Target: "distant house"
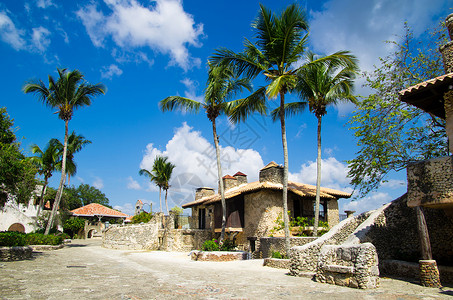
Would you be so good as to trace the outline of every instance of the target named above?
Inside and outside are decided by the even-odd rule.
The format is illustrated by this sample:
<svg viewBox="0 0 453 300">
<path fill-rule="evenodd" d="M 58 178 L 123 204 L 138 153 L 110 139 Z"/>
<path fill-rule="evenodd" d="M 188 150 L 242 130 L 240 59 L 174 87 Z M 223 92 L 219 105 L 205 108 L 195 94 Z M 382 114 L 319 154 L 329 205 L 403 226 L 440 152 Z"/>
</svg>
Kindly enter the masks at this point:
<svg viewBox="0 0 453 300">
<path fill-rule="evenodd" d="M 129 215 L 123 213 L 107 207 L 97 203 L 92 203 L 85 206 L 75 209 L 71 211 L 72 215 L 76 217 L 80 217 L 86 219 L 84 229 L 81 233 L 85 238 L 100 237 L 102 232 L 105 228 L 107 222 L 118 222 L 118 220 L 122 220 L 124 222 Z"/>
<path fill-rule="evenodd" d="M 238 244 L 245 244 L 247 238 L 269 236 L 276 225 L 275 220 L 283 214 L 282 189 L 283 167 L 271 162 L 259 171 L 259 181 L 248 183 L 246 174 L 238 172 L 233 176 L 227 175 L 223 177 L 227 212 L 226 232 L 235 232 Z M 216 194 L 212 188 L 204 187 L 196 190 L 195 200 L 182 206 L 184 208 L 192 208 L 192 218 L 196 220 L 194 227 L 200 229 L 211 229 L 216 232 L 221 232 L 222 207 L 220 201 L 220 194 Z M 316 193 L 316 186 L 289 181 L 288 186 L 288 209 L 292 217 L 314 217 L 314 205 Z M 338 199 L 351 197 L 350 193 L 328 188 L 321 187 L 320 220 L 328 221 L 330 228 L 339 222 Z"/>
</svg>

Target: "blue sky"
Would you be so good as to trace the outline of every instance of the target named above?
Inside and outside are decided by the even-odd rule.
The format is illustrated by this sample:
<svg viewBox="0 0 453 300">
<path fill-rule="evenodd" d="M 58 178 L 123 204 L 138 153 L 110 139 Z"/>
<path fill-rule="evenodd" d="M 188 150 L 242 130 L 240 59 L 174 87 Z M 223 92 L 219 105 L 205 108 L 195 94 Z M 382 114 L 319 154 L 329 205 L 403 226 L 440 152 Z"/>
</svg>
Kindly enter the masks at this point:
<svg viewBox="0 0 453 300">
<path fill-rule="evenodd" d="M 79 171 L 69 184 L 89 183 L 104 192 L 113 206 L 130 214 L 136 201 L 152 202 L 154 211 L 159 208 L 158 190 L 137 173 L 142 168 L 150 168 L 154 157 L 159 154 L 167 155 L 176 166 L 169 196 L 169 207 L 193 200 L 194 188 L 201 186 L 217 187 L 211 124 L 204 115 L 191 115 L 172 112 L 163 114 L 158 107 L 158 101 L 175 94 L 201 100 L 207 75 L 206 62 L 216 47 L 226 47 L 240 52 L 244 38 L 253 39 L 251 24 L 261 3 L 278 12 L 295 1 L 235 1 L 166 0 L 150 1 L 112 0 L 99 1 L 7 0 L 0 3 L 0 51 L 1 63 L 0 86 L 3 93 L 0 105 L 6 106 L 10 116 L 15 119 L 16 135 L 21 138 L 24 151 L 28 153 L 31 143 L 43 147 L 52 138 L 63 139 L 64 123 L 31 95 L 22 94 L 21 88 L 26 81 L 32 79 L 47 79 L 48 74 L 56 76 L 56 68 L 79 69 L 90 83 L 104 82 L 108 90 L 106 95 L 94 99 L 92 106 L 76 110 L 69 127 L 94 142 L 75 156 Z M 449 0 L 391 0 L 373 1 L 351 0 L 319 1 L 298 1 L 307 11 L 310 27 L 310 48 L 317 53 L 327 54 L 340 50 L 349 50 L 359 57 L 362 70 L 368 70 L 392 49 L 385 42 L 402 33 L 404 20 L 414 28 L 415 37 L 453 11 Z M 218 129 L 222 151 L 224 174 L 233 174 L 238 171 L 246 173 L 250 181 L 257 180 L 259 169 L 272 160 L 283 164 L 279 123 L 274 123 L 267 117 L 257 116 L 244 123 L 232 127 L 224 117 L 219 119 Z M 352 191 L 348 183 L 346 160 L 354 158 L 357 149 L 353 134 L 344 126 L 354 109 L 350 104 L 330 108 L 323 122 L 322 142 L 323 160 L 323 186 Z M 307 112 L 287 120 L 290 179 L 315 184 L 316 134 L 316 118 Z M 390 176 L 388 184 L 364 198 L 353 201 L 340 200 L 340 211 L 347 209 L 363 211 L 375 208 L 405 193 L 405 171 Z M 59 174 L 55 174 L 50 185 L 57 186 Z M 365 94 L 358 80 L 356 91 Z"/>
</svg>

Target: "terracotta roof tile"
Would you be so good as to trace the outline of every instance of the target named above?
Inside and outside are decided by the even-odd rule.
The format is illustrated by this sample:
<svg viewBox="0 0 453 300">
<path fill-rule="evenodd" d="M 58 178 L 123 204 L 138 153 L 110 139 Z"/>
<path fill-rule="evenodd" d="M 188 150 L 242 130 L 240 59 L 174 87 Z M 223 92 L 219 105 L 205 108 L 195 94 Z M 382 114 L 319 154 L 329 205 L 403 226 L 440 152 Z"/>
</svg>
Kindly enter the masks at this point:
<svg viewBox="0 0 453 300">
<path fill-rule="evenodd" d="M 78 216 L 99 216 L 118 217 L 128 217 L 128 215 L 118 211 L 109 208 L 97 203 L 92 203 L 85 206 L 72 210 L 73 215 Z"/>
<path fill-rule="evenodd" d="M 232 176 L 247 176 L 247 175 L 239 171 L 237 173 Z"/>
<path fill-rule="evenodd" d="M 269 163 L 260 170 L 262 170 L 273 167 L 282 167 L 276 163 L 277 162 L 272 161 Z"/>
<path fill-rule="evenodd" d="M 226 175 L 221 178 L 225 179 L 236 179 L 236 178 L 230 175 Z"/>
<path fill-rule="evenodd" d="M 253 182 L 237 186 L 225 191 L 225 199 L 227 199 L 243 194 L 256 191 L 261 189 L 282 190 L 284 185 L 277 183 L 255 181 L 257 182 Z M 316 197 L 316 186 L 288 181 L 288 191 L 289 191 L 302 197 Z M 333 199 L 338 198 L 350 198 L 352 194 L 341 191 L 333 189 L 321 187 L 321 192 L 320 194 L 321 198 Z M 220 201 L 220 194 L 214 194 L 216 195 L 207 196 L 192 202 L 182 205 L 183 209 L 201 204 L 208 204 Z"/>
</svg>

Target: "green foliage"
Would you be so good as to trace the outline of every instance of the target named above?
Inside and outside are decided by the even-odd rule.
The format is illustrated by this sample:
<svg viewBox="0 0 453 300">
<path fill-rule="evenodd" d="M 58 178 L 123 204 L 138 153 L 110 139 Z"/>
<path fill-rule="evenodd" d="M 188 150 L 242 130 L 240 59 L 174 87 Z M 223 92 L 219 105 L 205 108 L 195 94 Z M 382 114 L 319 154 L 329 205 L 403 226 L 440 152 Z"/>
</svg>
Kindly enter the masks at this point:
<svg viewBox="0 0 453 300">
<path fill-rule="evenodd" d="M 170 211 L 170 213 L 173 213 L 175 215 L 182 215 L 183 213 L 183 208 L 177 206 L 173 207 Z"/>
<path fill-rule="evenodd" d="M 272 251 L 271 258 L 282 259 L 287 259 L 287 256 L 284 254 L 282 254 L 278 251 Z"/>
<path fill-rule="evenodd" d="M 15 246 L 36 245 L 57 245 L 62 244 L 64 239 L 68 237 L 68 235 L 60 233 L 61 234 L 55 234 L 45 235 L 42 233 L 28 233 L 28 234 L 17 232 L 11 232 L 5 231 L 0 233 L 0 246 L 4 246 L 11 247 Z"/>
<path fill-rule="evenodd" d="M 147 223 L 153 218 L 153 214 L 151 213 L 141 212 L 141 213 L 132 217 L 131 224 L 134 224 Z"/>
<path fill-rule="evenodd" d="M 77 235 L 79 231 L 84 228 L 85 224 L 85 220 L 77 217 L 73 218 L 70 218 L 65 221 L 63 225 L 64 230 L 71 236 L 74 236 L 76 233 Z"/>
<path fill-rule="evenodd" d="M 0 108 L 0 186 L 3 188 L 0 191 L 0 207 L 2 207 L 7 200 L 8 193 L 15 196 L 15 200 L 20 203 L 28 203 L 36 185 L 35 177 L 37 170 L 30 160 L 21 153 L 20 148 L 20 144 L 16 141 L 16 137 L 12 129 L 13 121 L 8 115 L 5 108 Z"/>
<path fill-rule="evenodd" d="M 288 211 L 289 227 L 290 232 L 295 227 L 299 227 L 299 231 L 298 236 L 309 236 L 305 232 L 307 227 L 314 226 L 314 218 L 303 217 L 297 216 L 299 217 L 294 218 L 290 216 L 291 212 L 292 211 Z M 284 229 L 284 222 L 282 217 L 282 213 L 280 213 L 275 221 L 275 225 L 270 231 L 271 236 L 280 231 Z M 328 221 L 319 221 L 318 227 L 328 228 Z M 327 232 L 329 230 L 323 230 L 320 232 L 318 232 L 318 236 L 319 236 Z"/>
<path fill-rule="evenodd" d="M 398 92 L 411 86 L 438 76 L 444 74 L 442 60 L 438 50 L 439 45 L 444 44 L 446 39 L 444 26 L 433 29 L 420 40 L 414 38 L 410 29 L 406 25 L 406 33 L 399 42 L 389 42 L 396 50 L 388 56 L 380 59 L 380 66 L 376 67 L 373 72 L 364 74 L 366 81 L 365 87 L 372 88 L 372 93 L 359 101 L 357 108 L 348 124 L 356 137 L 359 148 L 355 158 L 349 161 L 349 175 L 352 185 L 363 195 L 380 186 L 385 180 L 389 172 L 402 170 L 411 162 L 448 155 L 447 137 L 445 131 L 445 121 L 430 115 L 417 108 L 400 101 L 398 97 Z"/>
<path fill-rule="evenodd" d="M 22 246 L 26 245 L 25 233 L 3 231 L 5 232 L 0 232 L 0 246 L 10 247 L 17 246 Z"/>
<path fill-rule="evenodd" d="M 65 188 L 65 192 L 62 197 L 62 208 L 66 209 L 71 210 L 93 203 L 98 203 L 107 207 L 112 207 L 109 204 L 109 199 L 98 189 L 94 187 L 87 184 L 81 184 L 77 187 L 73 186 Z"/>
<path fill-rule="evenodd" d="M 225 239 L 221 246 L 216 238 L 211 240 L 208 240 L 203 243 L 202 247 L 202 251 L 230 251 L 235 250 L 236 245 L 235 247 L 234 241 L 227 239 Z"/>
</svg>

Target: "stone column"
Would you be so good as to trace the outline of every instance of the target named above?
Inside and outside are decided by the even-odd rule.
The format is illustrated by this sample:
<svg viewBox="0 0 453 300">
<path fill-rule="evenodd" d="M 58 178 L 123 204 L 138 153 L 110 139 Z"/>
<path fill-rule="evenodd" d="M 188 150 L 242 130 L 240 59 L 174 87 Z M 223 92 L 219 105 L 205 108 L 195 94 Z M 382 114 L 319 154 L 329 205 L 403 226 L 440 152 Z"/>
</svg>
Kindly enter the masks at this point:
<svg viewBox="0 0 453 300">
<path fill-rule="evenodd" d="M 453 41 L 451 41 L 446 44 L 441 46 L 439 49 L 442 55 L 444 65 L 444 69 L 447 74 L 453 72 Z M 449 34 L 451 40 L 453 40 L 453 14 L 451 14 L 447 16 L 446 21 L 446 26 L 448 30 Z"/>
<path fill-rule="evenodd" d="M 439 274 L 436 262 L 435 260 L 420 260 L 419 263 L 420 277 L 421 285 L 428 287 L 438 288 L 442 287 L 441 282 L 440 284 Z"/>
<path fill-rule="evenodd" d="M 451 91 L 446 92 L 443 97 L 444 99 L 444 104 L 446 120 L 446 132 L 448 137 L 449 145 L 449 149 L 450 153 L 453 153 L 453 90 L 449 90 Z"/>
</svg>

